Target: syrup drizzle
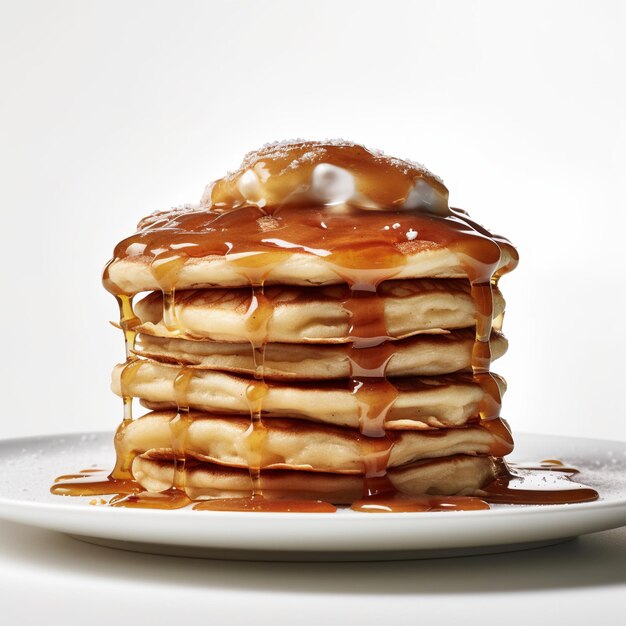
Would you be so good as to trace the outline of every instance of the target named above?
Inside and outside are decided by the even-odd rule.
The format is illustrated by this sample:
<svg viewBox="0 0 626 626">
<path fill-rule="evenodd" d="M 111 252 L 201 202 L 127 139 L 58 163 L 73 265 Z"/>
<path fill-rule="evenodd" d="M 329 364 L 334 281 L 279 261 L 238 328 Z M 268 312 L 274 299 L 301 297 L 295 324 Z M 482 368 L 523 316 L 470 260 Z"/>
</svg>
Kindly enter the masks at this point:
<svg viewBox="0 0 626 626">
<path fill-rule="evenodd" d="M 120 326 L 124 333 L 125 349 L 125 358 L 128 360 L 131 356 L 131 351 L 134 350 L 137 333 L 134 329 L 138 326 L 141 322 L 135 314 L 133 307 L 133 297 L 123 294 L 115 295 L 119 310 Z"/>
<path fill-rule="evenodd" d="M 181 368 L 174 381 L 174 387 L 177 409 L 175 417 L 170 421 L 171 443 L 171 449 L 174 455 L 174 485 L 180 485 L 181 490 L 185 493 L 186 487 L 186 444 L 189 427 L 192 421 L 189 410 L 188 391 L 194 375 L 194 370 L 184 367 Z"/>
<path fill-rule="evenodd" d="M 264 286 L 267 275 L 278 261 L 275 254 L 262 253 L 247 256 L 241 259 L 232 259 L 231 263 L 244 275 L 251 288 L 250 304 L 245 317 L 245 329 L 252 353 L 254 368 L 253 378 L 246 387 L 246 396 L 250 417 L 250 426 L 245 435 L 248 448 L 248 465 L 252 486 L 252 493 L 248 502 L 246 498 L 240 499 L 234 498 L 225 500 L 224 507 L 230 499 L 231 510 L 270 510 L 263 493 L 262 480 L 263 455 L 266 445 L 267 430 L 262 418 L 263 406 L 269 387 L 265 380 L 265 352 L 268 334 L 268 327 L 274 312 L 273 303 L 265 296 Z M 274 508 L 280 506 L 273 503 Z"/>
<path fill-rule="evenodd" d="M 425 495 L 411 498 L 398 493 L 386 473 L 395 439 L 385 431 L 385 419 L 399 392 L 387 378 L 387 366 L 395 348 L 386 326 L 378 285 L 400 274 L 412 252 L 445 249 L 454 252 L 469 279 L 476 315 L 471 363 L 473 380 L 485 391 L 476 419 L 495 436 L 494 456 L 506 455 L 513 445 L 510 430 L 500 418 L 501 396 L 498 380 L 490 373 L 491 354 L 489 340 L 492 329 L 501 327 L 502 316 L 493 321 L 493 288 L 501 277 L 517 265 L 517 252 L 506 239 L 490 234 L 463 211 L 447 207 L 447 191 L 440 181 L 415 164 L 382 156 L 351 144 L 298 142 L 292 145 L 266 148 L 247 156 L 241 169 L 210 187 L 201 206 L 152 215 L 141 222 L 139 232 L 118 244 L 103 276 L 104 285 L 117 297 L 126 348 L 126 362 L 121 375 L 124 414 L 115 439 L 118 445 L 133 417 L 128 387 L 144 362 L 132 355 L 138 322 L 132 307 L 133 294 L 120 287 L 110 276 L 117 263 L 138 256 L 149 259 L 151 277 L 162 293 L 164 326 L 174 335 L 186 333 L 177 316 L 175 292 L 194 259 L 213 257 L 227 259 L 234 274 L 233 284 L 251 286 L 251 300 L 246 316 L 246 333 L 253 355 L 254 375 L 245 393 L 251 416 L 247 435 L 252 493 L 250 497 L 211 500 L 194 505 L 198 510 L 332 511 L 334 506 L 320 501 L 275 499 L 263 491 L 262 469 L 266 428 L 263 422 L 263 405 L 268 389 L 264 371 L 268 329 L 274 310 L 264 291 L 275 269 L 298 253 L 320 258 L 350 290 L 342 305 L 350 317 L 349 386 L 359 405 L 359 429 L 362 435 L 377 441 L 373 452 L 363 457 L 364 497 L 353 503 L 352 509 L 369 512 L 488 509 L 487 502 L 534 503 L 579 502 L 597 498 L 597 492 L 580 486 L 563 490 L 562 482 L 548 490 L 528 489 L 524 486 L 533 476 L 558 475 L 567 482 L 575 470 L 547 460 L 532 468 L 509 466 L 501 460 L 498 478 L 484 488 L 483 497 Z M 170 424 L 175 470 L 173 487 L 162 494 L 146 494 L 132 479 L 133 451 L 122 454 L 119 444 L 116 466 L 109 476 L 91 471 L 60 477 L 51 490 L 62 495 L 120 494 L 110 501 L 111 506 L 179 508 L 191 502 L 185 493 L 187 460 L 185 443 L 191 419 L 187 391 L 193 380 L 193 370 L 182 367 L 175 381 L 177 412 Z M 213 284 L 196 284 L 203 289 Z"/>
<path fill-rule="evenodd" d="M 365 497 L 379 493 L 383 482 L 387 491 L 392 485 L 387 476 L 388 463 L 396 440 L 386 432 L 385 425 L 387 415 L 397 398 L 399 390 L 386 378 L 387 366 L 393 354 L 393 348 L 386 325 L 382 300 L 377 295 L 378 286 L 382 282 L 393 277 L 404 263 L 404 258 L 397 251 L 386 255 L 379 256 L 386 261 L 383 266 L 375 269 L 362 270 L 363 260 L 354 255 L 340 256 L 335 261 L 338 272 L 350 288 L 350 297 L 342 304 L 350 318 L 349 332 L 350 346 L 350 387 L 359 408 L 359 430 L 362 435 L 377 439 L 377 451 L 363 456 L 364 492 Z"/>
</svg>

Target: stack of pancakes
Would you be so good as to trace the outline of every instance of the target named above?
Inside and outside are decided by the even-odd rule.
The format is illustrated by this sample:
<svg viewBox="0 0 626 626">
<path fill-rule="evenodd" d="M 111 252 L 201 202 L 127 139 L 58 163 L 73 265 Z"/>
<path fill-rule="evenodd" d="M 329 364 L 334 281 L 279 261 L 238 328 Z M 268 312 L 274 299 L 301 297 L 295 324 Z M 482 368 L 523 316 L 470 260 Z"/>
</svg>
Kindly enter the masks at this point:
<svg viewBox="0 0 626 626">
<path fill-rule="evenodd" d="M 505 303 L 496 285 L 499 275 L 515 267 L 516 253 L 507 241 L 493 236 L 447 205 L 447 192 L 438 179 L 416 164 L 391 158 L 342 142 L 297 142 L 269 146 L 246 157 L 241 169 L 212 186 L 200 204 L 150 216 L 140 223 L 138 233 L 120 244 L 105 273 L 105 286 L 117 296 L 128 343 L 128 360 L 113 370 L 113 389 L 129 406 L 135 397 L 151 412 L 134 420 L 128 410 L 116 436 L 117 465 L 113 477 L 136 480 L 146 491 L 184 490 L 191 499 L 255 497 L 320 499 L 337 504 L 350 503 L 381 491 L 411 496 L 423 494 L 476 494 L 499 474 L 501 458 L 513 449 L 510 432 L 498 414 L 505 381 L 489 371 L 489 362 L 505 353 L 507 342 L 499 331 Z M 381 181 L 399 193 L 405 204 L 379 195 Z M 132 307 L 134 295 L 150 292 Z"/>
</svg>

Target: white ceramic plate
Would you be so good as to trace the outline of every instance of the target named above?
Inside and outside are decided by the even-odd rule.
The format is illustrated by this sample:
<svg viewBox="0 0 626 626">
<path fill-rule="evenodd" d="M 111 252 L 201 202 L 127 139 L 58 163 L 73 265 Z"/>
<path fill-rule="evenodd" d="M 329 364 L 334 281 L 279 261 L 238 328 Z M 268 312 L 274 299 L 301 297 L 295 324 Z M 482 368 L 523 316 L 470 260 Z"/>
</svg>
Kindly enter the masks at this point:
<svg viewBox="0 0 626 626">
<path fill-rule="evenodd" d="M 601 496 L 598 501 L 580 504 L 539 506 L 495 505 L 489 511 L 473 511 L 387 514 L 366 514 L 343 510 L 335 514 L 220 512 L 181 510 L 140 510 L 88 505 L 92 497 L 63 497 L 51 495 L 48 490 L 55 476 L 92 466 L 111 467 L 113 462 L 112 434 L 108 432 L 0 440 L 0 518 L 69 534 L 83 540 L 119 548 L 167 554 L 236 559 L 305 560 L 367 560 L 419 558 L 495 552 L 520 549 L 565 540 L 579 535 L 626 525 L 626 443 L 554 436 L 517 434 L 515 452 L 509 459 L 519 461 L 558 458 L 581 469 L 579 481 L 598 490 Z"/>
</svg>

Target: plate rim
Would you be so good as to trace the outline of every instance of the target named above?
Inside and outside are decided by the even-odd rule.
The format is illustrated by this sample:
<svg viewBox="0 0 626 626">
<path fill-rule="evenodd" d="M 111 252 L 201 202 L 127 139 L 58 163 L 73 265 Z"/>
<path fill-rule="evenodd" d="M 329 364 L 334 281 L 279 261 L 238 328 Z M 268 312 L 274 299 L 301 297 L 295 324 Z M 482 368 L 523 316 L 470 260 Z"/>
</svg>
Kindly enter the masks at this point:
<svg viewBox="0 0 626 626">
<path fill-rule="evenodd" d="M 364 515 L 347 509 L 331 516 L 312 513 L 213 511 L 208 516 L 188 508 L 179 510 L 131 509 L 86 505 L 92 497 L 56 499 L 46 493 L 52 481 L 50 474 L 61 466 L 95 455 L 96 460 L 112 456 L 112 430 L 29 436 L 0 440 L 0 451 L 8 451 L 7 460 L 14 459 L 15 469 L 8 471 L 8 497 L 0 495 L 0 519 L 30 527 L 80 538 L 89 543 L 138 552 L 235 560 L 294 561 L 392 560 L 412 558 L 436 558 L 524 549 L 530 545 L 545 545 L 576 536 L 613 529 L 626 525 L 626 487 L 620 479 L 615 490 L 607 490 L 608 498 L 585 503 L 545 505 L 497 505 L 486 511 L 451 511 L 447 516 L 437 512 L 406 512 L 389 515 Z M 607 460 L 614 455 L 626 455 L 626 441 L 519 432 L 517 457 L 539 458 L 552 447 L 555 454 L 582 456 L 587 466 L 596 458 Z M 31 493 L 20 497 L 14 485 L 30 456 L 40 455 L 48 441 L 51 454 L 28 483 Z"/>
</svg>

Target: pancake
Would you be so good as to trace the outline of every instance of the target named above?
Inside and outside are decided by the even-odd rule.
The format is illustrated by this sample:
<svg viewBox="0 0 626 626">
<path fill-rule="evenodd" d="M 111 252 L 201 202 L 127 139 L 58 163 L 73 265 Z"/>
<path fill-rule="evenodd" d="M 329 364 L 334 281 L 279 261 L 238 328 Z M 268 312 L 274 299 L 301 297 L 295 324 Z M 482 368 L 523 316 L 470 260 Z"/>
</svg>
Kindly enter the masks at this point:
<svg viewBox="0 0 626 626">
<path fill-rule="evenodd" d="M 330 285 L 344 283 L 349 270 L 330 262 L 323 256 L 308 252 L 277 252 L 275 247 L 267 246 L 265 252 L 273 258 L 267 260 L 271 268 L 263 272 L 263 282 L 268 285 L 281 284 L 307 286 Z M 431 241 L 410 241 L 406 240 L 391 243 L 402 261 L 395 270 L 383 273 L 384 279 L 421 278 L 468 278 L 468 271 L 460 257 L 453 251 Z M 180 290 L 219 287 L 246 287 L 250 285 L 249 273 L 245 270 L 248 256 L 244 253 L 224 255 L 208 254 L 200 257 L 184 256 L 176 275 L 176 288 Z M 110 291 L 117 293 L 134 294 L 167 288 L 153 269 L 154 256 L 141 253 L 133 255 L 133 251 L 143 250 L 143 243 L 133 247 L 135 241 L 125 243 L 124 253 L 130 252 L 130 256 L 114 259 L 108 267 L 105 283 Z M 504 249 L 497 267 L 498 272 L 506 270 L 516 263 L 516 259 L 508 249 Z M 256 222 L 264 216 L 257 210 L 245 227 L 256 228 Z M 405 233 L 417 232 L 413 226 L 419 227 L 419 223 L 414 218 L 405 227 Z M 225 238 L 237 239 L 237 230 L 233 229 Z M 303 242 L 293 248 L 306 249 L 310 247 Z M 173 221 L 177 214 L 173 213 L 167 221 Z M 371 248 L 375 250 L 378 244 L 372 241 Z M 259 229 L 259 235 L 267 234 Z M 212 216 L 218 220 L 220 214 Z"/>
<path fill-rule="evenodd" d="M 448 191 L 439 180 L 420 166 L 343 142 L 296 142 L 273 150 L 262 149 L 249 155 L 238 170 L 215 182 L 197 205 L 190 205 L 151 215 L 140 221 L 137 233 L 118 244 L 103 277 L 106 288 L 117 295 L 131 295 L 146 291 L 281 284 L 310 286 L 346 283 L 369 290 L 385 280 L 404 278 L 469 278 L 474 284 L 488 284 L 492 278 L 514 269 L 519 256 L 508 240 L 492 234 L 471 220 L 465 211 L 448 207 Z"/>
<path fill-rule="evenodd" d="M 410 376 L 434 376 L 470 369 L 474 336 L 474 331 L 467 329 L 440 335 L 420 335 L 391 343 L 389 347 L 390 356 L 386 369 L 387 377 Z M 263 374 L 266 379 L 287 380 L 325 380 L 351 377 L 351 357 L 355 358 L 354 352 L 349 345 L 313 345 L 269 343 L 264 349 Z M 253 375 L 256 369 L 254 356 L 250 344 L 224 343 L 178 339 L 167 339 L 142 335 L 134 353 L 162 362 L 191 366 L 195 368 Z M 506 352 L 507 342 L 503 335 L 494 332 L 491 343 L 492 358 L 498 358 Z"/>
<path fill-rule="evenodd" d="M 163 320 L 163 296 L 160 291 L 152 293 L 135 305 L 135 313 L 142 323 L 134 328 L 139 332 L 156 336 L 202 338 L 226 342 L 247 342 L 249 331 L 246 325 L 252 297 L 250 289 L 217 289 L 177 291 L 172 314 L 176 326 L 168 329 Z M 384 321 L 389 336 L 396 338 L 406 337 L 422 332 L 439 332 L 444 329 L 474 327 L 476 312 L 468 280 L 422 280 L 393 280 L 382 283 L 377 291 L 384 310 Z M 264 295 L 271 308 L 271 316 L 265 329 L 267 342 L 298 343 L 341 343 L 349 341 L 350 325 L 350 314 L 344 305 L 350 296 L 350 291 L 346 284 L 318 288 L 302 288 L 283 286 L 272 286 L 264 289 Z M 499 290 L 494 289 L 493 316 L 499 316 L 504 310 L 504 301 Z M 372 293 L 370 299 L 377 298 Z"/>
<path fill-rule="evenodd" d="M 116 463 L 104 486 L 80 473 L 74 492 L 120 489 L 112 505 L 176 508 L 192 499 L 235 498 L 241 501 L 214 504 L 222 510 L 254 510 L 263 498 L 317 499 L 369 509 L 355 500 L 400 495 L 476 495 L 497 476 L 507 476 L 503 459 L 514 447 L 508 425 L 499 416 L 506 381 L 491 372 L 491 362 L 506 352 L 507 340 L 500 334 L 505 305 L 497 281 L 517 266 L 518 254 L 510 242 L 473 221 L 465 211 L 449 206 L 446 185 L 421 165 L 341 140 L 314 142 L 296 140 L 267 145 L 245 156 L 242 166 L 208 186 L 199 203 L 155 213 L 140 220 L 135 233 L 118 243 L 103 273 L 104 287 L 116 297 L 127 361 L 113 370 L 112 389 L 123 398 L 123 420 L 115 434 Z M 441 508 L 474 509 L 478 503 L 441 498 Z M 133 420 L 134 397 L 153 412 Z M 402 499 L 402 510 L 424 510 L 423 501 Z M 274 503 L 265 510 L 295 510 L 289 503 Z M 165 495 L 136 494 L 140 488 Z M 58 494 L 72 491 L 61 481 Z"/>
<path fill-rule="evenodd" d="M 201 461 L 233 467 L 246 468 L 258 463 L 262 469 L 286 469 L 307 471 L 354 474 L 365 473 L 367 461 L 382 455 L 384 466 L 388 468 L 401 466 L 422 459 L 444 457 L 458 454 L 500 456 L 510 453 L 514 445 L 509 432 L 500 420 L 492 421 L 485 425 L 478 424 L 462 428 L 421 431 L 402 431 L 388 438 L 364 437 L 356 430 L 287 419 L 276 419 L 268 421 L 265 427 L 260 450 L 256 449 L 258 443 L 250 435 L 250 420 L 245 418 L 226 418 L 193 411 L 184 417 L 188 424 L 183 443 L 185 456 Z M 130 423 L 119 432 L 116 438 L 116 451 L 126 459 L 152 450 L 152 455 L 175 456 L 172 450 L 173 432 L 171 423 L 177 414 L 170 411 L 150 413 Z"/>
<path fill-rule="evenodd" d="M 176 472 L 174 462 L 156 454 L 146 453 L 135 458 L 132 465 L 134 479 L 145 489 L 152 492 L 162 492 L 174 486 L 185 491 L 192 500 L 215 498 L 238 498 L 252 495 L 253 485 L 249 470 L 232 468 L 206 463 L 186 462 L 184 475 Z M 500 465 L 493 457 L 458 456 L 418 462 L 389 471 L 386 476 L 399 493 L 410 495 L 480 495 L 480 488 L 486 485 L 497 477 Z M 365 484 L 363 476 L 357 475 L 306 472 L 290 470 L 266 470 L 260 475 L 260 486 L 265 496 L 305 499 L 319 499 L 337 504 L 350 504 L 363 496 Z"/>
<path fill-rule="evenodd" d="M 119 365 L 113 370 L 112 389 L 116 394 L 140 398 L 144 406 L 155 410 L 176 408 L 179 403 L 192 409 L 214 413 L 250 415 L 250 407 L 245 394 L 255 380 L 232 374 L 212 371 L 192 370 L 193 376 L 188 380 L 183 399 L 174 382 L 181 372 L 180 368 L 147 360 L 138 360 L 128 366 Z M 392 381 L 398 393 L 385 417 L 385 429 L 417 429 L 461 426 L 478 415 L 481 406 L 493 402 L 488 393 L 468 373 L 436 378 L 399 378 Z M 282 383 L 268 382 L 262 408 L 264 417 L 290 417 L 323 423 L 358 428 L 361 408 L 347 381 L 325 383 L 320 381 L 314 384 Z M 494 377 L 503 391 L 504 381 L 498 377 Z M 122 394 L 122 372 L 123 380 L 124 394 Z"/>
</svg>

